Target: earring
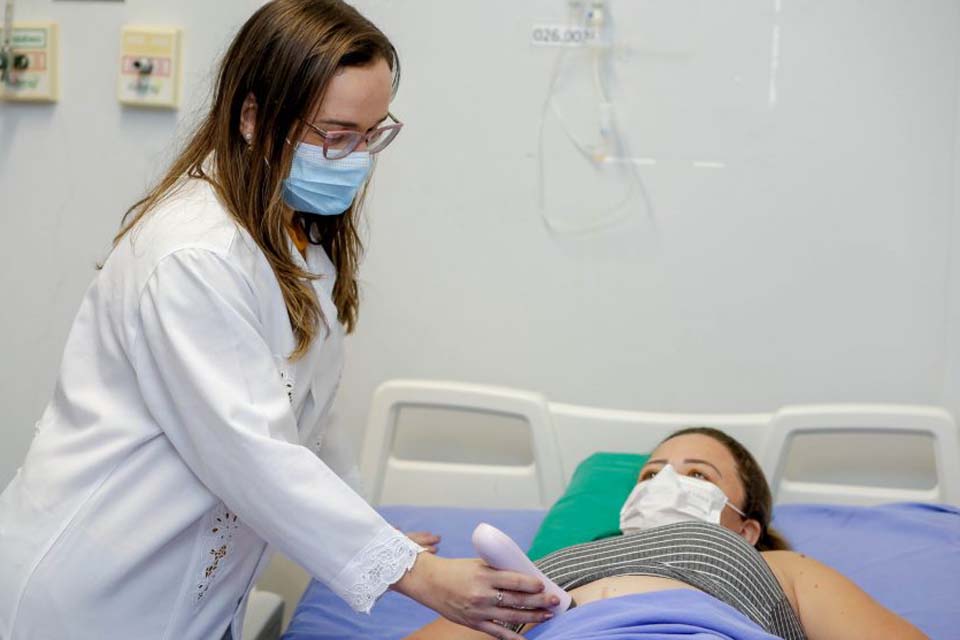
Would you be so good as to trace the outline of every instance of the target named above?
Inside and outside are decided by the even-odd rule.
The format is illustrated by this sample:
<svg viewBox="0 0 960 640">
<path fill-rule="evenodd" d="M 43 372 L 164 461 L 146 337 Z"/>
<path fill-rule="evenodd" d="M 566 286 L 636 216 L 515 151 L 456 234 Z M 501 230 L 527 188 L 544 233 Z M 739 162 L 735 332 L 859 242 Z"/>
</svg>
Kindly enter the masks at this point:
<svg viewBox="0 0 960 640">
<path fill-rule="evenodd" d="M 252 139 L 252 133 L 248 132 L 244 134 L 243 135 L 243 136 L 245 140 L 248 144 L 251 143 Z"/>
</svg>

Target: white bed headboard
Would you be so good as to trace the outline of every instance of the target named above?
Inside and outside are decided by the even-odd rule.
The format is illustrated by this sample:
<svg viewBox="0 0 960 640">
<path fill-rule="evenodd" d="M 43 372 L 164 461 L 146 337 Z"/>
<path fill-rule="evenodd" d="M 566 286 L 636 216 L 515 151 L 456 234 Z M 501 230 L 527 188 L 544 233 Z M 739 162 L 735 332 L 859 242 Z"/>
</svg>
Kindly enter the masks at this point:
<svg viewBox="0 0 960 640">
<path fill-rule="evenodd" d="M 597 451 L 650 452 L 669 432 L 691 425 L 721 428 L 744 444 L 757 458 L 767 474 L 777 502 L 821 502 L 863 504 L 897 501 L 916 501 L 960 504 L 960 440 L 952 416 L 942 408 L 906 405 L 847 404 L 785 407 L 774 413 L 728 414 L 688 414 L 609 410 L 550 402 L 540 393 L 498 387 L 442 381 L 396 380 L 383 384 L 374 394 L 364 445 L 361 467 L 371 502 L 482 507 L 533 508 L 550 506 L 561 494 L 578 463 Z M 877 436 L 875 445 L 880 447 L 885 435 L 920 434 L 929 437 L 933 448 L 935 486 L 926 489 L 801 482 L 784 477 L 787 454 L 797 437 L 809 434 L 841 434 L 866 432 Z M 519 418 L 530 434 L 534 460 L 529 464 L 479 464 L 401 459 L 394 454 L 399 411 L 408 407 L 449 409 Z M 438 429 L 430 438 L 457 437 Z"/>
</svg>

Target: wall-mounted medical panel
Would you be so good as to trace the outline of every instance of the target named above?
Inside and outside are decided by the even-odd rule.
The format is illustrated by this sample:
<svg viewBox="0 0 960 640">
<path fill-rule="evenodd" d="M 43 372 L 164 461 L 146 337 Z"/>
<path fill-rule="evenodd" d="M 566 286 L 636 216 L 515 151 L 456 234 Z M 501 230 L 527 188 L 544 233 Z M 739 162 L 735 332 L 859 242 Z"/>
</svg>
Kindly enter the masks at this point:
<svg viewBox="0 0 960 640">
<path fill-rule="evenodd" d="M 175 109 L 179 106 L 181 66 L 181 29 L 174 27 L 129 26 L 122 28 L 120 66 L 118 78 L 118 100 L 124 104 L 134 106 Z"/>
<path fill-rule="evenodd" d="M 0 89 L 0 93 L 4 100 L 20 101 L 55 102 L 58 97 L 58 37 L 57 24 L 50 22 L 17 22 L 13 25 L 11 41 L 11 52 L 5 58 L 4 80 Z M 2 26 L 0 28 L 0 42 L 4 41 Z"/>
</svg>

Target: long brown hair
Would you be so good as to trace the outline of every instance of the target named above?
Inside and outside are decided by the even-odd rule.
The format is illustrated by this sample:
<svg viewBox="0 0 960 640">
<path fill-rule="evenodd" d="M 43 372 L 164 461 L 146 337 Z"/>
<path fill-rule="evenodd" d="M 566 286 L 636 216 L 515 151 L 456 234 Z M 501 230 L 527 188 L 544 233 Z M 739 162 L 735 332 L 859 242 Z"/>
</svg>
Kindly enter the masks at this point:
<svg viewBox="0 0 960 640">
<path fill-rule="evenodd" d="M 303 117 L 321 101 L 332 77 L 343 66 L 365 66 L 385 59 L 393 73 L 394 92 L 399 82 L 399 61 L 396 50 L 384 34 L 351 6 L 340 0 L 273 0 L 259 9 L 239 30 L 222 61 L 210 110 L 160 181 L 126 212 L 114 246 L 149 212 L 171 194 L 185 177 L 204 179 L 211 184 L 233 218 L 249 233 L 268 259 L 279 283 L 297 344 L 291 358 L 296 359 L 305 354 L 317 333 L 320 320 L 332 322 L 323 316 L 310 281 L 318 277 L 298 267 L 292 256 L 285 226 L 291 210 L 282 200 L 282 183 L 292 163 L 293 146 L 285 141 L 300 139 Z M 357 320 L 359 300 L 357 272 L 363 249 L 358 227 L 365 186 L 347 212 L 323 221 L 320 243 L 338 270 L 333 295 L 340 321 L 350 333 Z M 253 94 L 257 104 L 254 137 L 248 142 L 240 133 L 241 112 L 246 96 Z"/>
<path fill-rule="evenodd" d="M 735 460 L 739 477 L 745 489 L 745 499 L 743 509 L 746 518 L 756 520 L 761 526 L 761 534 L 754 547 L 760 551 L 789 550 L 790 546 L 786 539 L 770 526 L 772 515 L 772 495 L 766 477 L 753 455 L 738 441 L 724 432 L 710 427 L 697 426 L 682 429 L 671 434 L 660 443 L 665 442 L 682 435 L 697 434 L 710 437 L 725 447 Z"/>
</svg>

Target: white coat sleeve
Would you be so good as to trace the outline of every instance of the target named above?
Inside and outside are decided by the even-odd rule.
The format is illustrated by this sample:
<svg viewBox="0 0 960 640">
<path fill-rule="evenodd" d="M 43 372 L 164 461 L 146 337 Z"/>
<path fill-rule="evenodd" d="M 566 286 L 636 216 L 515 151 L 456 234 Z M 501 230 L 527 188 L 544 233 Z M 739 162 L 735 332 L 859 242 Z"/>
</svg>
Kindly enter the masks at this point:
<svg viewBox="0 0 960 640">
<path fill-rule="evenodd" d="M 311 451 L 297 443 L 297 425 L 269 347 L 264 338 L 254 291 L 244 274 L 225 257 L 206 249 L 182 249 L 162 259 L 145 285 L 139 300 L 140 332 L 135 341 L 133 361 L 143 397 L 171 443 L 198 479 L 258 534 L 327 585 L 357 611 L 369 612 L 376 599 L 412 566 L 421 548 L 390 526 Z"/>
<path fill-rule="evenodd" d="M 357 455 L 343 421 L 338 419 L 336 415 L 331 414 L 322 418 L 328 421 L 322 446 L 319 452 L 320 458 L 333 470 L 355 491 L 361 495 L 367 495 L 362 476 L 357 461 Z"/>
</svg>

